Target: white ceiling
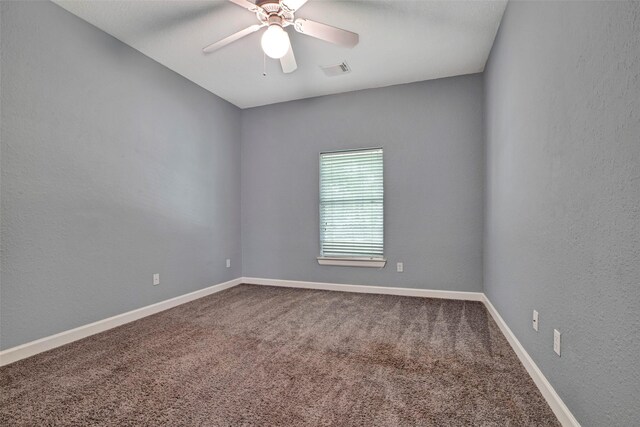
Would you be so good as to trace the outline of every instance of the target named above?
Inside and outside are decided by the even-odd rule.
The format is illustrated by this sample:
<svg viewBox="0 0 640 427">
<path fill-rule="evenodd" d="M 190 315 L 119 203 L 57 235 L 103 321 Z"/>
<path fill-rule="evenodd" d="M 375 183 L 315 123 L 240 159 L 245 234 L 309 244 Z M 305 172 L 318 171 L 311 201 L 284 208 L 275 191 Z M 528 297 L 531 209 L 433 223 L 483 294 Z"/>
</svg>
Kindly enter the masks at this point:
<svg viewBox="0 0 640 427">
<path fill-rule="evenodd" d="M 226 0 L 206 1 L 167 0 L 161 1 L 134 0 L 54 0 L 57 4 L 215 94 L 242 108 L 317 96 L 479 72 L 483 71 L 507 1 L 359 0 L 355 1 L 311 0 L 297 12 L 295 16 L 311 19 L 359 33 L 361 42 L 353 49 L 336 46 L 295 32 L 292 27 L 288 29 L 298 65 L 298 70 L 291 74 L 283 74 L 278 61 L 267 58 L 267 77 L 263 76 L 263 56 L 260 44 L 260 32 L 252 34 L 216 52 L 206 55 L 200 50 L 205 46 L 257 22 L 254 14 Z M 352 69 L 351 73 L 334 77 L 326 77 L 318 66 L 334 65 L 346 60 Z"/>
</svg>

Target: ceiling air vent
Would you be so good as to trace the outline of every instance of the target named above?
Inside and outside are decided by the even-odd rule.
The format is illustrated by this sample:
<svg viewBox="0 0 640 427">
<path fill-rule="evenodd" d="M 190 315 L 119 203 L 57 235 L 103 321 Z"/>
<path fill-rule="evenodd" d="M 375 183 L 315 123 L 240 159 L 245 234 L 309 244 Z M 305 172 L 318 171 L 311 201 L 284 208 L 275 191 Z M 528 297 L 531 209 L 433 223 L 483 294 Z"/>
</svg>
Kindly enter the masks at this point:
<svg viewBox="0 0 640 427">
<path fill-rule="evenodd" d="M 326 75 L 330 77 L 345 74 L 350 72 L 351 70 L 349 66 L 346 62 L 346 61 L 339 64 L 330 66 L 320 66 L 320 67 Z"/>
</svg>

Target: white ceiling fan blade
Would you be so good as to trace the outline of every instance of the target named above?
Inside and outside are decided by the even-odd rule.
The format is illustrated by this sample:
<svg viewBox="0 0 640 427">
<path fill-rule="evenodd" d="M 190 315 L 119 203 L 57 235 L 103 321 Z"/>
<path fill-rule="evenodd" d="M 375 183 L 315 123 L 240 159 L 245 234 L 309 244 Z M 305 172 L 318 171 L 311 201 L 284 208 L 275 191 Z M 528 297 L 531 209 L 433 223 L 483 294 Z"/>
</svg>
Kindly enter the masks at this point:
<svg viewBox="0 0 640 427">
<path fill-rule="evenodd" d="M 309 0 L 281 0 L 281 4 L 283 4 L 288 9 L 291 11 L 296 11 L 302 7 Z"/>
<path fill-rule="evenodd" d="M 210 53 L 219 49 L 241 38 L 253 33 L 257 31 L 265 25 L 260 24 L 256 24 L 251 26 L 229 36 L 221 40 L 207 46 L 203 50 L 204 53 Z"/>
<path fill-rule="evenodd" d="M 293 51 L 291 45 L 288 51 L 280 60 L 281 65 L 283 72 L 287 74 L 291 73 L 297 69 L 297 65 Z"/>
<path fill-rule="evenodd" d="M 228 0 L 250 11 L 254 12 L 258 7 L 253 3 L 247 0 Z"/>
<path fill-rule="evenodd" d="M 359 41 L 359 35 L 349 31 L 334 27 L 307 19 L 296 19 L 294 29 L 300 33 L 314 37 L 336 44 L 348 47 L 353 47 L 357 45 Z"/>
</svg>

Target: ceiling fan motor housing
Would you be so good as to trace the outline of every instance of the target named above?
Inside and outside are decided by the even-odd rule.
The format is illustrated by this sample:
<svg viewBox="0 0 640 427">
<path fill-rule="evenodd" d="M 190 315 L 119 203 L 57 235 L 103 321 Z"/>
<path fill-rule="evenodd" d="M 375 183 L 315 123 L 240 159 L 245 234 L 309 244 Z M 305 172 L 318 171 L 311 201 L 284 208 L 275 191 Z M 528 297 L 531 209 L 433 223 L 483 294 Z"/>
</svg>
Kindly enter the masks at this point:
<svg viewBox="0 0 640 427">
<path fill-rule="evenodd" d="M 278 0 L 259 0 L 255 2 L 258 7 L 256 13 L 258 20 L 264 24 L 271 25 L 275 24 L 284 27 L 293 24 L 294 15 L 293 12 L 283 7 Z"/>
<path fill-rule="evenodd" d="M 275 9 L 280 9 L 280 4 L 279 0 L 256 0 L 255 5 L 261 7 L 266 10 L 271 9 L 275 7 Z"/>
<path fill-rule="evenodd" d="M 268 16 L 267 21 L 266 23 L 269 25 L 280 25 L 282 28 L 283 24 L 283 19 L 281 16 L 274 14 Z"/>
</svg>

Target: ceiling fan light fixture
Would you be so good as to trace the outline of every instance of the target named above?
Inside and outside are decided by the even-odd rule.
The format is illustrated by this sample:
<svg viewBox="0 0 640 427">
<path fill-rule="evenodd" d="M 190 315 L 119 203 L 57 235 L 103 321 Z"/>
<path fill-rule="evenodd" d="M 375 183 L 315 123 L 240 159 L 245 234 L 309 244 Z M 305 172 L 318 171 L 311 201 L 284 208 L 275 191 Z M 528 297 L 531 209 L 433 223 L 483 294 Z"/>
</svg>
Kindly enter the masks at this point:
<svg viewBox="0 0 640 427">
<path fill-rule="evenodd" d="M 273 23 L 269 26 L 262 36 L 261 41 L 261 45 L 263 50 L 266 55 L 274 59 L 279 59 L 285 56 L 290 48 L 290 40 L 287 32 L 283 29 L 281 25 Z"/>
<path fill-rule="evenodd" d="M 291 73 L 297 69 L 297 64 L 288 33 L 284 29 L 290 26 L 299 33 L 345 47 L 353 47 L 357 45 L 359 40 L 359 34 L 308 19 L 295 18 L 295 12 L 310 0 L 227 0 L 255 14 L 259 22 L 222 39 L 203 48 L 205 54 L 214 52 L 242 38 L 267 27 L 261 38 L 261 45 L 265 55 L 279 60 L 283 73 Z"/>
</svg>

